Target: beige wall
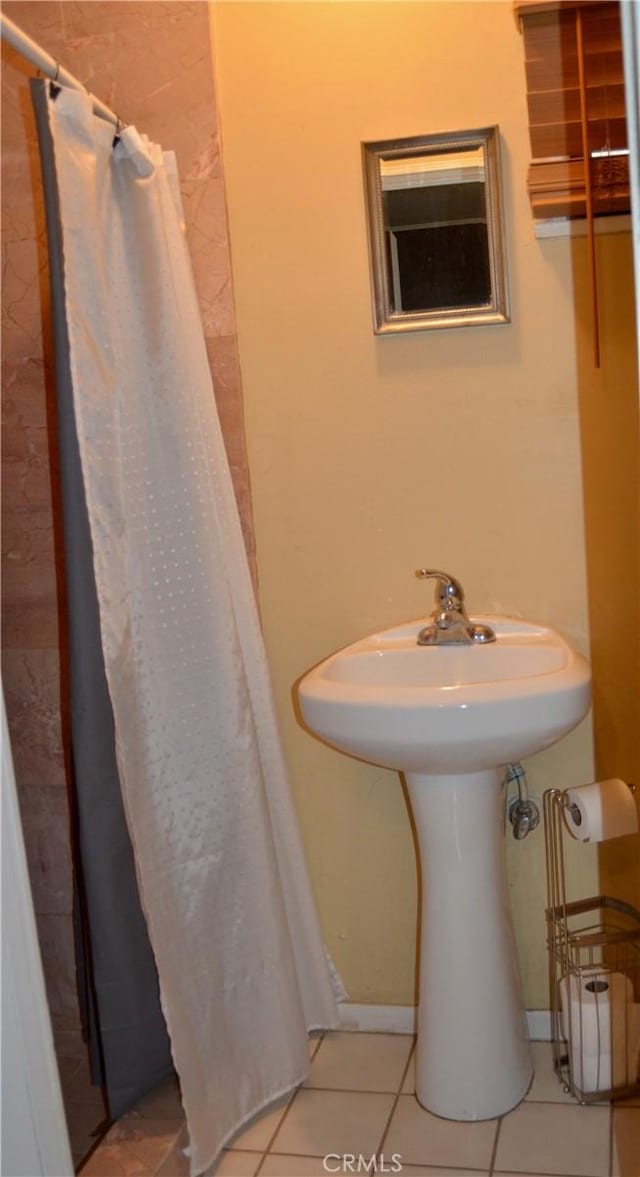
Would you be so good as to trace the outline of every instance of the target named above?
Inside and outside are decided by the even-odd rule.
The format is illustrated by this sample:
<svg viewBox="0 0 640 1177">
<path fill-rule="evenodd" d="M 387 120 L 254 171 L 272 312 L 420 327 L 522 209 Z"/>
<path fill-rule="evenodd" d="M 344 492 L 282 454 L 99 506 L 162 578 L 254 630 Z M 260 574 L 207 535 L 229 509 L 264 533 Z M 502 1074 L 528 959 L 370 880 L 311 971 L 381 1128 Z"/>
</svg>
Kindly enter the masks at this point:
<svg viewBox="0 0 640 1177">
<path fill-rule="evenodd" d="M 431 610 L 431 592 L 412 577 L 416 566 L 432 563 L 461 577 L 472 610 L 503 611 L 551 622 L 582 649 L 587 650 L 587 607 L 571 243 L 535 240 L 525 184 L 528 153 L 522 47 L 510 0 L 496 3 L 213 3 L 211 9 L 223 142 L 238 328 L 257 534 L 262 614 L 288 761 L 327 941 L 354 1000 L 405 1004 L 415 995 L 416 864 L 409 820 L 399 776 L 352 760 L 321 746 L 294 723 L 291 687 L 304 670 L 335 648 L 373 629 Z M 359 142 L 495 124 L 501 127 L 512 324 L 376 338 L 372 328 Z M 523 844 L 508 843 L 511 894 L 528 1006 L 547 1006 L 543 911 L 543 844 L 541 831 Z M 588 724 L 527 766 L 532 791 L 590 779 L 593 767 L 590 728 Z M 581 895 L 597 891 L 593 853 L 580 847 Z"/>
</svg>

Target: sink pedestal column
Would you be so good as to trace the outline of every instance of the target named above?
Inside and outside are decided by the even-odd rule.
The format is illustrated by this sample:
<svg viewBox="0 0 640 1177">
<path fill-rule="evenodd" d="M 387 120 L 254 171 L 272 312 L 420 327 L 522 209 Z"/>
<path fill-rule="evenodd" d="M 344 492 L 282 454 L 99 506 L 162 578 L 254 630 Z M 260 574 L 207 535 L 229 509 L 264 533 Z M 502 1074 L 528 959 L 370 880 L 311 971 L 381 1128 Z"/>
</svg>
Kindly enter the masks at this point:
<svg viewBox="0 0 640 1177">
<path fill-rule="evenodd" d="M 481 1120 L 499 1116 L 516 1106 L 528 1091 L 533 1071 L 507 894 L 503 820 L 501 798 L 501 772 L 494 770 L 458 775 L 406 774 L 418 836 L 422 863 L 422 904 L 419 1025 L 416 1053 L 416 1097 L 426 1109 L 442 1117 L 459 1120 Z"/>
</svg>

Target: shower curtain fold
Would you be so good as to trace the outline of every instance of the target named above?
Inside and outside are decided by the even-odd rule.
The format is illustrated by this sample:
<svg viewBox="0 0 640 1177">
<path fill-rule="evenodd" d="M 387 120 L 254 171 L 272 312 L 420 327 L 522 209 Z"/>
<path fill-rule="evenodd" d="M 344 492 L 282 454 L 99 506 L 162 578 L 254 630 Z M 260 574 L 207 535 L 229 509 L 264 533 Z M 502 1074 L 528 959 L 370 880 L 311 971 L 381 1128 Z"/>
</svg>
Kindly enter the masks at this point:
<svg viewBox="0 0 640 1177">
<path fill-rule="evenodd" d="M 48 235 L 52 322 L 55 343 L 57 431 L 64 533 L 72 756 L 71 806 L 74 849 L 74 924 L 80 1009 L 90 1054 L 93 1081 L 104 1087 L 110 1118 L 117 1119 L 173 1070 L 169 1040 L 160 1004 L 156 967 L 139 898 L 132 849 L 125 818 L 115 752 L 113 716 L 106 681 L 89 524 L 75 423 L 64 298 L 62 235 L 45 82 L 34 80 L 31 88 L 39 138 Z"/>
<path fill-rule="evenodd" d="M 182 220 L 175 159 L 132 130 L 114 140 L 112 127 L 93 116 L 87 95 L 39 84 L 41 139 L 51 142 L 60 215 L 65 313 L 74 416 L 90 530 L 104 669 L 114 721 L 116 760 L 141 901 L 157 966 L 161 997 L 190 1133 L 192 1175 L 202 1172 L 243 1122 L 308 1073 L 307 1030 L 338 1025 L 336 1002 L 286 780 L 264 651 L 231 481 L 220 431 Z"/>
</svg>

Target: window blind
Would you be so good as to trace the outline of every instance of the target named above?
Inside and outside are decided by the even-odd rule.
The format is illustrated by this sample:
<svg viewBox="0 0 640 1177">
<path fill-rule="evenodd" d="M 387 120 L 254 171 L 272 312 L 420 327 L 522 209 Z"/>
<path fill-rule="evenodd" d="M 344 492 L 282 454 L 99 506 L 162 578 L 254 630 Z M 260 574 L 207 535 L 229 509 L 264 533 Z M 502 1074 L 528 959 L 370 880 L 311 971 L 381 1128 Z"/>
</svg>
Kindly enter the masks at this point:
<svg viewBox="0 0 640 1177">
<path fill-rule="evenodd" d="M 523 33 L 532 162 L 528 172 L 528 188 L 535 219 L 565 216 L 580 217 L 586 214 L 584 141 L 586 137 L 591 183 L 593 216 L 629 212 L 630 205 L 622 47 L 619 2 L 587 0 L 516 0 L 515 7 Z M 582 26 L 585 128 L 581 116 L 579 41 L 576 28 L 578 9 Z"/>
</svg>

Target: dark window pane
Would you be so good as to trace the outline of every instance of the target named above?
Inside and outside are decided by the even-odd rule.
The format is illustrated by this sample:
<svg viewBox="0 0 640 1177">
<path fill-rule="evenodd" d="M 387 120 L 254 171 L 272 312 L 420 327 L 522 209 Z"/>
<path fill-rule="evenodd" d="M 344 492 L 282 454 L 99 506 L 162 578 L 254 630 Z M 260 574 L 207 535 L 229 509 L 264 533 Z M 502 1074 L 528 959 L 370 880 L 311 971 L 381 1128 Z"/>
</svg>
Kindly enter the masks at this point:
<svg viewBox="0 0 640 1177">
<path fill-rule="evenodd" d="M 442 227 L 400 231 L 396 236 L 401 293 L 402 311 L 412 311 L 446 309 L 461 306 L 481 306 L 490 303 L 491 293 L 488 243 L 486 224 L 461 224 Z"/>
</svg>

